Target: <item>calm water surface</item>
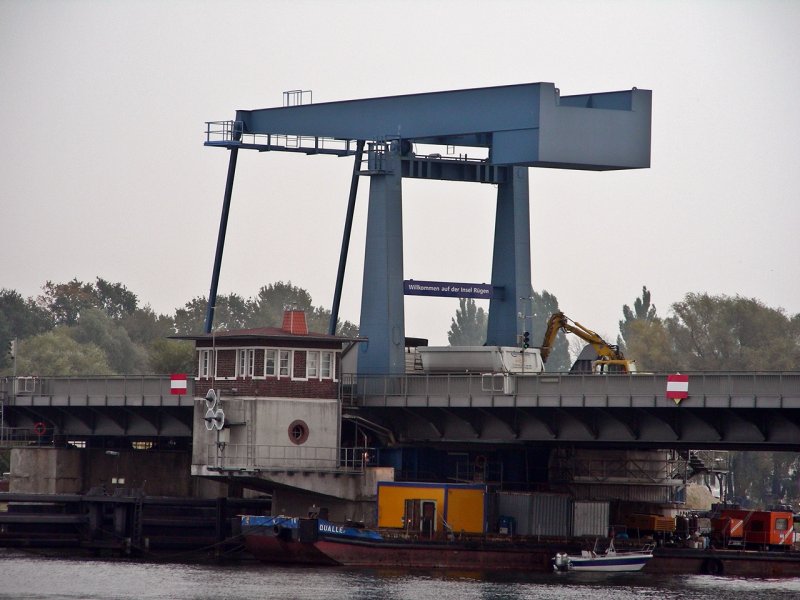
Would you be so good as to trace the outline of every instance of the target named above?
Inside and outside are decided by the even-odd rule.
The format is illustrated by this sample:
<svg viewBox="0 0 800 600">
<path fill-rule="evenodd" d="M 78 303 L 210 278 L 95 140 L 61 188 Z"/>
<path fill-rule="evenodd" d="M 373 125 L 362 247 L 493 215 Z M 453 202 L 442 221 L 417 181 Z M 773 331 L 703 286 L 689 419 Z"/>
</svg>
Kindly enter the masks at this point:
<svg viewBox="0 0 800 600">
<path fill-rule="evenodd" d="M 226 566 L 45 558 L 14 552 L 2 552 L 0 556 L 0 598 L 19 600 L 37 599 L 58 600 L 252 600 L 279 599 L 431 600 L 580 599 L 603 600 L 735 600 L 800 599 L 800 579 L 761 580 L 703 576 L 654 576 L 646 574 L 489 574 L 448 571 L 426 572 L 328 568 L 291 568 L 250 565 Z"/>
</svg>

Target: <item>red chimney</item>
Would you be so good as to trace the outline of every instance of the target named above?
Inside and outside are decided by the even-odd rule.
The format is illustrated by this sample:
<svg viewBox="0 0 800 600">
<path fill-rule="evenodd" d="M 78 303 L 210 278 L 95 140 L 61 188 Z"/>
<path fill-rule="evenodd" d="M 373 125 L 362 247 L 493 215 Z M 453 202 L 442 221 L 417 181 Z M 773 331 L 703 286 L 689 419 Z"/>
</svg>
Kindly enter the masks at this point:
<svg viewBox="0 0 800 600">
<path fill-rule="evenodd" d="M 308 331 L 305 314 L 303 310 L 285 310 L 284 313 L 282 329 L 292 334 L 299 335 L 307 335 Z"/>
</svg>

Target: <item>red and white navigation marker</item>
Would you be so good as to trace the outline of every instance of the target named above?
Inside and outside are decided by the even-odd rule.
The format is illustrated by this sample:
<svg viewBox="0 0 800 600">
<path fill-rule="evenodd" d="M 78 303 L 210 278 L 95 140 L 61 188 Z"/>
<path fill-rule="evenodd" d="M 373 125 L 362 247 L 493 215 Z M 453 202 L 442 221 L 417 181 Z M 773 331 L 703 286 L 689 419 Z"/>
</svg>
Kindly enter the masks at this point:
<svg viewBox="0 0 800 600">
<path fill-rule="evenodd" d="M 187 392 L 187 374 L 171 374 L 171 395 L 185 395 Z"/>
<path fill-rule="evenodd" d="M 689 376 L 677 373 L 668 375 L 667 378 L 666 397 L 674 400 L 675 404 L 679 404 L 681 400 L 688 398 L 688 386 Z"/>
</svg>

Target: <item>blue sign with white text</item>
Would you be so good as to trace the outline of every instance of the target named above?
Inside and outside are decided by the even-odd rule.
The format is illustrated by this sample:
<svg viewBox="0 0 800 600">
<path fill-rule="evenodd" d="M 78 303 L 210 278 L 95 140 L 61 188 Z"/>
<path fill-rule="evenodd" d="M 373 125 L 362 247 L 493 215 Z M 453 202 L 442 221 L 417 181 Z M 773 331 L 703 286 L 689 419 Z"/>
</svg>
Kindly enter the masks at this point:
<svg viewBox="0 0 800 600">
<path fill-rule="evenodd" d="M 448 282 L 420 281 L 414 280 L 404 280 L 404 295 L 411 295 L 468 298 L 479 298 L 490 299 L 494 297 L 494 292 L 492 284 L 487 284 Z"/>
</svg>

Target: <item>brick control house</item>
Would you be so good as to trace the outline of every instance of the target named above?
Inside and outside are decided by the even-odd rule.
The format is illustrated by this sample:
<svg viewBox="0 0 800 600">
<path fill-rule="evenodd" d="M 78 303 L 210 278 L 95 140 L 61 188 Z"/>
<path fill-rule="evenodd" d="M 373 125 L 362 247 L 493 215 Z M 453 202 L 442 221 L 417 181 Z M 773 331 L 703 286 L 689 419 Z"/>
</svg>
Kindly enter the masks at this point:
<svg viewBox="0 0 800 600">
<path fill-rule="evenodd" d="M 340 447 L 341 429 L 341 406 L 339 400 L 339 380 L 342 354 L 361 340 L 308 331 L 303 311 L 285 311 L 282 327 L 224 331 L 178 338 L 195 340 L 197 364 L 193 434 L 192 475 L 221 479 L 231 482 L 234 477 L 246 487 L 266 489 L 268 485 L 296 473 L 339 473 L 354 469 L 355 452 Z"/>
</svg>

